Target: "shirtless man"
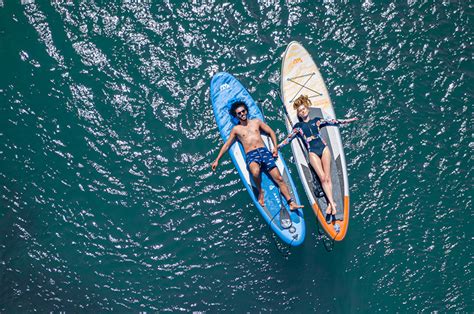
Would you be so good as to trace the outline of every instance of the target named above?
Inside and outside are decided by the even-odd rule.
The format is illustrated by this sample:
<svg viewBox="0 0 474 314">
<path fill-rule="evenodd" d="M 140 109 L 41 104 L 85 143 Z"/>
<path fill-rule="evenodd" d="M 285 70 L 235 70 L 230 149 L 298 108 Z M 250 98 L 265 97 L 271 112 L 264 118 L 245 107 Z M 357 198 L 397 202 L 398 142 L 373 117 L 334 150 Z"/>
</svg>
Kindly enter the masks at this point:
<svg viewBox="0 0 474 314">
<path fill-rule="evenodd" d="M 221 149 L 217 157 L 211 167 L 214 172 L 217 168 L 219 160 L 222 156 L 230 147 L 236 139 L 242 144 L 246 154 L 247 165 L 259 192 L 258 199 L 259 203 L 264 207 L 264 193 L 261 187 L 261 170 L 266 171 L 277 184 L 282 194 L 285 198 L 291 210 L 295 210 L 304 207 L 297 204 L 292 199 L 289 190 L 282 177 L 275 163 L 275 158 L 278 158 L 278 154 L 276 136 L 272 129 L 262 121 L 258 119 L 247 120 L 248 107 L 243 101 L 238 101 L 233 103 L 230 110 L 230 114 L 238 118 L 239 122 L 232 130 L 228 139 Z M 272 154 L 265 146 L 260 133 L 262 131 L 269 134 L 273 143 L 274 149 Z"/>
</svg>

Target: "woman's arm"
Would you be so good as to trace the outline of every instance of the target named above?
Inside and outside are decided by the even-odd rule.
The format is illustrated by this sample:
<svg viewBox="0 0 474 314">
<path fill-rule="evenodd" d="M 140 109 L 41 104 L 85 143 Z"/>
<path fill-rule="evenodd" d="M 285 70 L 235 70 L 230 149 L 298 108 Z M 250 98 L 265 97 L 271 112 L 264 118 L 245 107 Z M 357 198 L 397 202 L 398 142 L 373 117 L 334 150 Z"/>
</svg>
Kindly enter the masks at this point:
<svg viewBox="0 0 474 314">
<path fill-rule="evenodd" d="M 321 119 L 317 121 L 318 126 L 321 128 L 321 127 L 330 126 L 336 126 L 342 124 L 347 124 L 355 121 L 359 119 L 357 118 L 350 118 L 348 119 Z"/>
<path fill-rule="evenodd" d="M 302 132 L 301 128 L 294 128 L 290 134 L 289 134 L 285 140 L 281 142 L 278 146 L 279 149 L 288 144 L 299 134 L 302 134 Z"/>
</svg>

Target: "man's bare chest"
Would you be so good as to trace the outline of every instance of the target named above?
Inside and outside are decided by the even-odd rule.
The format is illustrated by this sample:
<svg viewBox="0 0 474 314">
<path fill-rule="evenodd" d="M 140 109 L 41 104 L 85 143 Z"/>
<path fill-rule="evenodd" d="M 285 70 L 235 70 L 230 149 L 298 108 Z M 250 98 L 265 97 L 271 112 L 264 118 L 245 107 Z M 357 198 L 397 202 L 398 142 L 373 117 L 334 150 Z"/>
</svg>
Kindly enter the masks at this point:
<svg viewBox="0 0 474 314">
<path fill-rule="evenodd" d="M 239 140 L 244 141 L 250 140 L 260 136 L 260 131 L 258 127 L 256 126 L 249 126 L 245 127 L 240 127 L 237 133 Z"/>
</svg>

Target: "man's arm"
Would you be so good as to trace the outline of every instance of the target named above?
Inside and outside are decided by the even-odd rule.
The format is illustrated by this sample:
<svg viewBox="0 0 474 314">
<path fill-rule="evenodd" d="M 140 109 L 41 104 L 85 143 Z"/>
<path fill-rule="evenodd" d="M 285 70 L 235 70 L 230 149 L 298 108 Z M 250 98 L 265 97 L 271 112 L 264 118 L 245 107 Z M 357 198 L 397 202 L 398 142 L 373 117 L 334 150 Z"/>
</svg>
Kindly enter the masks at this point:
<svg viewBox="0 0 474 314">
<path fill-rule="evenodd" d="M 228 150 L 235 140 L 236 138 L 236 134 L 233 128 L 232 130 L 227 141 L 226 142 L 222 147 L 217 157 L 211 166 L 212 170 L 215 171 L 218 165 L 219 160 L 222 156 Z"/>
<path fill-rule="evenodd" d="M 276 158 L 278 157 L 278 149 L 276 135 L 274 131 L 266 124 L 262 121 L 260 121 L 260 129 L 264 131 L 265 133 L 269 134 L 273 143 L 274 148 L 273 149 L 273 157 Z"/>
</svg>

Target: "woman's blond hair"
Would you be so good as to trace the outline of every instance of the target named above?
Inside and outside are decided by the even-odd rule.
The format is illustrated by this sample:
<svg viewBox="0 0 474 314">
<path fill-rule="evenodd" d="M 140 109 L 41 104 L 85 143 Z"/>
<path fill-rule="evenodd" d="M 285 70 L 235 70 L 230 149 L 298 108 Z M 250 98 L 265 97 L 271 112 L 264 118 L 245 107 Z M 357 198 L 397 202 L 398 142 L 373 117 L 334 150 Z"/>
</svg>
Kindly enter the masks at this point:
<svg viewBox="0 0 474 314">
<path fill-rule="evenodd" d="M 311 102 L 308 97 L 309 96 L 303 95 L 301 95 L 294 101 L 293 106 L 293 107 L 295 110 L 302 105 L 303 105 L 308 108 L 309 107 L 311 106 Z"/>
</svg>

